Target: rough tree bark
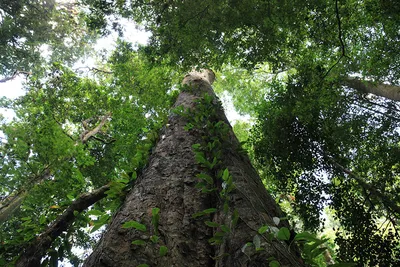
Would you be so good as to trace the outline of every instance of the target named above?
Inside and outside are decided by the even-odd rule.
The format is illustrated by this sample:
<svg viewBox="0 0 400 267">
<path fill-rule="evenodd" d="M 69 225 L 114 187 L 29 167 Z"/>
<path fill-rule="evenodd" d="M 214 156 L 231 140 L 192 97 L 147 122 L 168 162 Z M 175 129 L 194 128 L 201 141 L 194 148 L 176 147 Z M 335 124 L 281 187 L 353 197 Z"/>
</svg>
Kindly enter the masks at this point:
<svg viewBox="0 0 400 267">
<path fill-rule="evenodd" d="M 266 190 L 247 156 L 237 152 L 240 146 L 211 87 L 215 75 L 208 70 L 201 73 L 193 72 L 185 77 L 183 84 L 189 86 L 191 90 L 181 92 L 174 106 L 182 106 L 196 111 L 196 100 L 207 94 L 214 96 L 213 104 L 217 114 L 217 119 L 229 125 L 228 143 L 223 146 L 222 163 L 232 176 L 235 189 L 229 193 L 229 211 L 224 210 L 222 201 L 218 194 L 202 193 L 196 186 L 200 179 L 195 176 L 203 170 L 196 161 L 192 145 L 202 142 L 202 134 L 183 129 L 188 119 L 183 116 L 171 115 L 167 126 L 160 135 L 160 139 L 153 151 L 148 166 L 139 177 L 120 210 L 116 214 L 97 246 L 85 262 L 84 266 L 137 266 L 144 263 L 150 266 L 230 266 L 269 266 L 269 257 L 273 257 L 283 266 L 304 266 L 295 245 L 288 246 L 285 242 L 276 239 L 270 240 L 259 235 L 260 245 L 264 250 L 255 251 L 255 246 L 246 248 L 245 243 L 253 241 L 258 229 L 264 225 L 274 226 L 273 217 L 282 217 L 281 211 Z M 226 233 L 221 244 L 211 245 L 208 241 L 218 229 L 206 225 L 204 221 L 211 221 L 219 225 L 223 224 L 231 227 L 230 232 Z M 158 231 L 160 239 L 156 245 L 149 241 L 140 246 L 131 244 L 135 240 L 149 240 L 150 235 L 155 235 L 156 231 L 152 225 L 152 208 L 160 208 Z M 140 231 L 134 228 L 123 228 L 122 224 L 129 221 L 136 221 L 147 226 L 146 231 Z M 218 212 L 199 218 L 192 218 L 193 214 L 210 208 L 216 208 Z M 169 249 L 165 256 L 159 256 L 159 246 L 165 246 Z M 233 211 L 238 213 L 239 219 L 233 228 L 232 224 Z M 278 227 L 288 226 L 286 222 L 281 221 Z"/>
</svg>

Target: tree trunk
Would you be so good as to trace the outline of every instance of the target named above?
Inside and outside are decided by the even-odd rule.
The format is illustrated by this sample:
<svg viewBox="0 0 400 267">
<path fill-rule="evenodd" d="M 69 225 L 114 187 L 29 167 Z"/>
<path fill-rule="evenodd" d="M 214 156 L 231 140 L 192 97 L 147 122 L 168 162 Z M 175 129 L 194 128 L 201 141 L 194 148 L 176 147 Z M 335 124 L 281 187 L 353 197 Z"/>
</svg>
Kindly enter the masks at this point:
<svg viewBox="0 0 400 267">
<path fill-rule="evenodd" d="M 227 129 L 225 141 L 223 142 L 219 166 L 220 170 L 228 169 L 235 188 L 224 196 L 221 192 L 227 187 L 223 182 L 217 181 L 216 174 L 204 168 L 195 157 L 194 144 L 203 144 L 207 136 L 213 136 L 209 129 L 209 118 L 200 129 L 187 130 L 191 116 L 171 115 L 150 158 L 148 166 L 136 182 L 121 208 L 117 213 L 94 251 L 85 262 L 84 266 L 139 266 L 177 266 L 268 266 L 272 260 L 278 261 L 281 266 L 304 266 L 294 243 L 290 247 L 284 241 L 258 234 L 257 230 L 264 225 L 275 226 L 273 217 L 282 217 L 280 209 L 266 190 L 247 156 L 240 152 L 240 146 L 211 87 L 215 75 L 210 71 L 201 72 L 194 72 L 186 76 L 183 82 L 187 89 L 180 93 L 174 107 L 182 106 L 193 111 L 192 118 L 200 111 L 198 101 L 206 94 L 212 96 L 212 105 L 210 109 L 215 115 L 214 123 L 223 122 Z M 214 177 L 217 191 L 205 192 L 198 188 L 199 179 L 198 175 L 205 172 Z M 128 228 L 121 226 L 130 221 L 135 221 L 147 227 L 136 227 Z M 159 208 L 159 220 L 155 220 L 154 208 Z M 281 221 L 277 227 L 288 227 L 287 222 Z M 159 237 L 158 241 L 154 237 L 150 242 L 151 236 Z M 245 245 L 249 242 L 253 242 L 253 246 Z"/>
<path fill-rule="evenodd" d="M 349 77 L 344 80 L 344 84 L 359 91 L 364 93 L 368 93 L 383 97 L 389 99 L 389 100 L 400 101 L 400 87 L 398 86 L 382 84 L 376 84 L 372 82 L 368 81 L 358 80 L 360 79 L 352 78 Z"/>
</svg>

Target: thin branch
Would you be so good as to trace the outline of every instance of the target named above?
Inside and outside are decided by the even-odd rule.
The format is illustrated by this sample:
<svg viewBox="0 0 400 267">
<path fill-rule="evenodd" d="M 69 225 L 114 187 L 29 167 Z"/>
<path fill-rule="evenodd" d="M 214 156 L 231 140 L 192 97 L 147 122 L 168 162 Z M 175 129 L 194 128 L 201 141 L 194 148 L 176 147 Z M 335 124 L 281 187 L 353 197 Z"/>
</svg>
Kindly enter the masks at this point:
<svg viewBox="0 0 400 267">
<path fill-rule="evenodd" d="M 100 200 L 107 196 L 105 193 L 110 187 L 110 185 L 106 185 L 102 187 L 97 189 L 90 193 L 83 194 L 76 200 L 39 236 L 25 248 L 17 262 L 15 266 L 20 267 L 40 266 L 40 262 L 42 258 L 50 247 L 53 241 L 58 237 L 71 226 L 75 219 L 74 211 L 81 212 Z"/>
<path fill-rule="evenodd" d="M 95 136 L 92 136 L 92 138 L 98 141 L 99 141 L 104 144 L 110 144 L 116 141 L 116 139 L 112 139 L 108 141 L 106 141 Z"/>
<path fill-rule="evenodd" d="M 110 119 L 111 113 L 107 113 L 102 119 L 98 126 L 96 127 L 92 130 L 88 130 L 87 127 L 87 121 L 89 120 L 86 120 L 82 122 L 83 126 L 86 130 L 81 135 L 81 139 L 82 143 L 86 143 L 88 140 L 88 139 L 95 135 L 99 132 L 106 122 L 109 117 Z"/>
<path fill-rule="evenodd" d="M 338 24 L 338 37 L 340 42 L 341 50 L 341 55 L 337 61 L 332 65 L 324 75 L 322 78 L 322 80 L 326 78 L 332 69 L 340 62 L 343 57 L 346 57 L 345 48 L 345 44 L 342 37 L 343 34 L 342 33 L 341 22 L 338 5 L 338 0 L 336 0 L 335 3 L 335 11 Z"/>
<path fill-rule="evenodd" d="M 13 75 L 2 79 L 0 79 L 0 83 L 4 83 L 14 79 L 20 74 L 22 74 L 26 75 L 27 78 L 30 74 L 31 76 L 31 72 L 25 71 L 18 71 L 18 70 L 14 72 Z"/>
<path fill-rule="evenodd" d="M 62 126 L 62 123 L 58 121 L 55 117 L 54 113 L 53 112 L 52 116 L 55 122 L 60 126 L 62 133 L 72 140 L 72 141 L 76 142 L 76 140 L 70 135 L 66 132 L 64 130 Z"/>
<path fill-rule="evenodd" d="M 370 192 L 375 196 L 381 199 L 383 204 L 389 208 L 393 211 L 400 215 L 400 206 L 399 206 L 391 200 L 389 196 L 388 196 L 369 184 L 365 182 L 363 178 L 359 177 L 358 175 L 344 167 L 338 163 L 330 157 L 328 157 L 328 159 L 332 164 L 345 173 L 353 177 L 359 185 Z"/>
<path fill-rule="evenodd" d="M 339 40 L 341 44 L 341 49 L 342 53 L 341 55 L 343 58 L 346 54 L 345 53 L 345 45 L 343 40 L 342 37 L 341 21 L 340 18 L 338 4 L 338 0 L 335 1 L 335 6 L 336 16 L 338 23 L 338 34 Z"/>
<path fill-rule="evenodd" d="M 88 69 L 89 71 L 93 71 L 95 73 L 101 72 L 102 73 L 109 74 L 113 74 L 114 72 L 112 71 L 104 70 L 93 67 L 78 67 L 80 68 L 76 68 L 75 71 L 82 69 Z"/>
<path fill-rule="evenodd" d="M 365 97 L 358 97 L 358 95 L 355 99 L 358 101 L 364 101 L 372 105 L 380 107 L 385 109 L 386 110 L 392 110 L 398 112 L 400 112 L 400 108 L 399 110 L 398 108 L 393 106 L 391 107 L 372 101 Z"/>
<path fill-rule="evenodd" d="M 187 20 L 182 23 L 182 28 L 184 28 L 188 22 L 198 17 L 203 14 L 209 9 L 209 5 L 207 5 L 204 9 L 197 13 L 192 17 L 188 18 Z"/>
<path fill-rule="evenodd" d="M 381 115 L 396 121 L 399 121 L 400 123 L 400 118 L 397 118 L 391 115 L 387 114 L 386 113 L 375 110 L 374 109 L 363 105 L 359 103 L 356 103 L 354 104 L 360 107 L 373 112 Z"/>
<path fill-rule="evenodd" d="M 333 64 L 323 76 L 321 80 L 324 80 L 328 75 L 333 68 L 340 62 L 343 57 L 343 55 L 341 55 L 337 61 Z"/>
</svg>

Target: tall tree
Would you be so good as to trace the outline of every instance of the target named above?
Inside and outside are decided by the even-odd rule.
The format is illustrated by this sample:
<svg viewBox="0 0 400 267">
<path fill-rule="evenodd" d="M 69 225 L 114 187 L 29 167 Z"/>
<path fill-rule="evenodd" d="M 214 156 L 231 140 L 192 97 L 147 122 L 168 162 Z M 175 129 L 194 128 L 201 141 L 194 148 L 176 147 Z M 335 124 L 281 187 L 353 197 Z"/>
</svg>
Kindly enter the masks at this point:
<svg viewBox="0 0 400 267">
<path fill-rule="evenodd" d="M 186 76 L 183 82 L 184 90 L 179 96 L 173 108 L 179 113 L 170 115 L 167 126 L 161 133 L 161 138 L 154 150 L 148 165 L 129 194 L 93 253 L 86 261 L 85 266 L 138 266 L 143 263 L 149 266 L 269 266 L 272 261 L 279 262 L 280 266 L 303 266 L 294 246 L 289 247 L 284 241 L 270 238 L 258 231 L 262 226 L 273 227 L 287 227 L 286 223 L 274 223 L 282 214 L 272 198 L 267 193 L 246 155 L 239 154 L 240 146 L 211 87 L 215 75 L 210 70 L 201 73 L 195 72 Z M 246 244 L 252 241 L 255 247 L 246 248 Z"/>
<path fill-rule="evenodd" d="M 364 0 L 328 1 L 260 1 L 256 0 L 232 1 L 127 1 L 83 0 L 90 14 L 85 19 L 94 28 L 103 32 L 110 17 L 121 15 L 143 24 L 153 35 L 150 46 L 140 48 L 140 53 L 133 52 L 129 45 L 121 43 L 104 69 L 95 69 L 95 79 L 82 78 L 59 64 L 52 65 L 55 71 L 63 70 L 57 78 L 34 75 L 27 87 L 27 95 L 12 101 L 2 99 L 1 106 L 16 110 L 16 120 L 2 125 L 0 193 L 1 197 L 0 264 L 15 262 L 20 251 L 27 252 L 18 264 L 43 261 L 43 265 L 56 264 L 58 259 L 67 258 L 77 266 L 80 262 L 71 249 L 71 245 L 87 248 L 95 241 L 84 229 L 89 225 L 94 232 L 110 221 L 112 226 L 87 264 L 114 264 L 113 259 L 99 256 L 114 254 L 112 236 L 122 239 L 121 247 L 137 252 L 144 264 L 154 264 L 163 260 L 182 262 L 185 255 L 195 256 L 191 244 L 212 256 L 210 261 L 228 265 L 234 259 L 271 265 L 300 263 L 290 239 L 312 241 L 304 245 L 303 256 L 320 254 L 322 241 L 307 233 L 292 235 L 254 173 L 245 181 L 237 166 L 253 172 L 221 114 L 214 117 L 196 116 L 215 111 L 215 100 L 208 96 L 200 97 L 191 113 L 187 109 L 176 107 L 169 126 L 164 129 L 151 161 L 146 161 L 177 87 L 172 78 L 180 72 L 166 65 L 185 67 L 211 65 L 217 68 L 229 64 L 235 72 L 225 77 L 238 107 L 258 117 L 251 144 L 246 144 L 256 159 L 269 189 L 275 189 L 275 196 L 288 194 L 296 211 L 304 220 L 304 227 L 314 230 L 320 225 L 319 213 L 324 201 L 334 207 L 340 226 L 338 238 L 340 258 L 371 265 L 398 266 L 398 170 L 398 107 L 396 103 L 399 83 L 398 59 L 399 5 L 397 1 Z M 21 25 L 39 25 L 43 36 L 51 32 L 47 27 L 65 25 L 35 20 L 38 6 L 29 9 L 29 1 L 15 1 L 15 5 L 3 5 L 0 16 L 3 21 L 1 32 L 12 46 L 1 45 L 10 61 L 3 59 L 5 73 L 14 76 L 18 62 L 32 68 L 31 50 L 19 48 L 32 48 L 35 56 L 45 40 L 35 31 Z M 179 223 L 187 236 L 200 236 L 190 228 L 196 226 L 207 238 L 195 244 L 166 222 L 177 220 L 180 214 L 170 214 L 164 202 L 153 191 L 172 199 L 158 183 L 148 184 L 156 178 L 177 194 L 169 206 L 178 208 L 174 201 L 182 201 L 185 207 L 193 207 Z M 176 163 L 178 155 L 165 153 L 168 144 L 173 144 L 189 156 L 180 160 L 194 165 L 198 173 L 187 167 L 181 169 L 189 174 L 177 188 L 172 186 L 181 180 L 160 174 L 176 174 L 176 170 L 164 165 L 168 158 Z M 66 40 L 63 35 L 56 34 L 49 38 L 62 47 Z M 124 201 L 128 191 L 128 200 L 143 201 L 147 210 Z M 130 207 L 135 209 L 130 218 L 122 218 Z M 178 143 L 171 140 L 176 135 L 188 137 Z M 238 82 L 236 73 L 243 72 L 246 79 Z M 191 192 L 196 201 L 186 195 L 178 195 L 180 191 Z M 179 99 L 194 92 L 189 86 Z M 388 101 L 373 97 L 369 93 L 393 99 Z M 116 258 L 133 256 L 129 253 L 122 255 L 115 252 Z M 259 211 L 265 221 L 256 222 Z M 202 253 L 197 262 L 208 261 Z M 93 199 L 99 200 L 87 211 Z M 286 241 L 294 251 L 288 253 Z M 112 216 L 122 202 L 121 210 Z M 263 202 L 271 204 L 263 210 Z"/>
</svg>

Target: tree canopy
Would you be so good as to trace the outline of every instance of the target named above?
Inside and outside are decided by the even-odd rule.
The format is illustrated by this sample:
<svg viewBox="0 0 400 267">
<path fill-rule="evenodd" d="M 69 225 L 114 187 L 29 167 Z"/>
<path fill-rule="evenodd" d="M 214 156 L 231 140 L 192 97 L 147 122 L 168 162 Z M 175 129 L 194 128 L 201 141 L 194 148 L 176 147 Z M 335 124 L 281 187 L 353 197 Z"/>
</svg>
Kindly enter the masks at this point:
<svg viewBox="0 0 400 267">
<path fill-rule="evenodd" d="M 21 250 L 29 245 L 86 192 L 100 192 L 93 208 L 81 208 L 70 225 L 56 238 L 44 258 L 46 264 L 53 264 L 65 258 L 77 265 L 81 260 L 71 247 L 91 248 L 96 239 L 87 229 L 93 232 L 108 223 L 144 166 L 179 89 L 179 77 L 190 68 L 208 67 L 217 70 L 217 79 L 213 89 L 220 95 L 228 95 L 239 113 L 252 116 L 250 121 L 237 123 L 234 128 L 245 149 L 262 176 L 266 187 L 286 211 L 296 230 L 316 233 L 324 228 L 324 210 L 329 207 L 336 222 L 333 260 L 354 262 L 359 266 L 397 266 L 400 260 L 400 241 L 398 221 L 400 217 L 400 104 L 400 1 L 362 0 L 333 1 L 315 0 L 172 1 L 123 1 L 89 0 L 61 4 L 55 1 L 33 1 L 8 1 L 0 3 L 0 61 L 5 81 L 18 71 L 32 74 L 25 86 L 26 94 L 14 100 L 2 99 L 1 106 L 15 111 L 15 119 L 1 124 L 2 135 L 0 166 L 0 265 L 15 261 Z M 71 68 L 94 39 L 93 32 L 104 34 L 122 27 L 115 18 L 129 18 L 152 33 L 149 44 L 139 48 L 120 40 L 110 57 L 85 76 Z M 60 75 L 45 76 L 45 68 Z M 50 51 L 48 57 L 42 56 L 44 50 Z M 107 192 L 94 190 L 106 186 Z"/>
</svg>

